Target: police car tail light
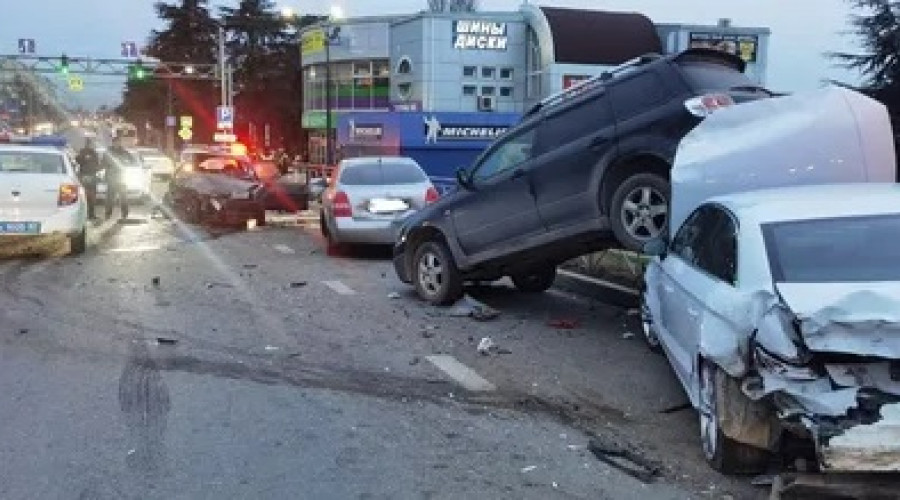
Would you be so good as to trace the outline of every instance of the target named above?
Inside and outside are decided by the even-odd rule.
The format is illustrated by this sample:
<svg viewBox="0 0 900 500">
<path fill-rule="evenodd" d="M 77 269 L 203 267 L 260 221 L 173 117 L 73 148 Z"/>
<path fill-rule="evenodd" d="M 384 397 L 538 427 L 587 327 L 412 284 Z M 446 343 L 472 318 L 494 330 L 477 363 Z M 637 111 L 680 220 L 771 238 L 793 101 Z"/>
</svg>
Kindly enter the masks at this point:
<svg viewBox="0 0 900 500">
<path fill-rule="evenodd" d="M 426 192 L 425 199 L 426 203 L 429 204 L 436 202 L 440 197 L 438 191 L 433 187 L 429 187 Z"/>
<path fill-rule="evenodd" d="M 717 111 L 735 105 L 734 100 L 728 94 L 706 94 L 685 101 L 685 106 L 689 112 L 698 117 L 705 118 Z"/>
<path fill-rule="evenodd" d="M 74 204 L 78 201 L 79 186 L 75 184 L 63 184 L 59 186 L 58 201 L 58 206 L 62 207 Z"/>
<path fill-rule="evenodd" d="M 332 201 L 334 218 L 352 217 L 352 207 L 349 198 L 346 193 L 339 191 L 334 194 Z"/>
</svg>

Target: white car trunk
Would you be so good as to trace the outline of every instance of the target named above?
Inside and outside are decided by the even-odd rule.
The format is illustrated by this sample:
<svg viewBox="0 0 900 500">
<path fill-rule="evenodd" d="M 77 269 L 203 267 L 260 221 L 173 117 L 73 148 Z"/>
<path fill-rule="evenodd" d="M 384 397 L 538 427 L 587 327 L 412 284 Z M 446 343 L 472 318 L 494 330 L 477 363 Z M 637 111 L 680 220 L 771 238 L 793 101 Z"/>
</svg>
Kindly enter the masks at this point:
<svg viewBox="0 0 900 500">
<path fill-rule="evenodd" d="M 74 183 L 74 180 L 63 174 L 23 173 L 0 173 L 0 207 L 0 221 L 5 222 L 31 221 L 44 219 L 58 211 L 59 185 L 66 183 Z"/>
</svg>

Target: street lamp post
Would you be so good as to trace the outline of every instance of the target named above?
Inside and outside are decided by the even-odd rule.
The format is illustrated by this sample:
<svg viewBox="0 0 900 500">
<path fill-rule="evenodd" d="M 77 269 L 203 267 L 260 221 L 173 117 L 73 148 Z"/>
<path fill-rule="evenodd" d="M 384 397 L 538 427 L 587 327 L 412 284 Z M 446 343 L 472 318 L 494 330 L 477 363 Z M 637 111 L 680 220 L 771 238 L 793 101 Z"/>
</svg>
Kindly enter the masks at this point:
<svg viewBox="0 0 900 500">
<path fill-rule="evenodd" d="M 330 167 L 334 161 L 334 150 L 332 136 L 332 93 L 331 70 L 331 55 L 330 48 L 333 41 L 339 39 L 340 30 L 340 26 L 326 26 L 324 41 L 325 55 L 325 73 L 326 95 L 325 126 L 325 143 L 326 151 L 325 164 Z"/>
</svg>

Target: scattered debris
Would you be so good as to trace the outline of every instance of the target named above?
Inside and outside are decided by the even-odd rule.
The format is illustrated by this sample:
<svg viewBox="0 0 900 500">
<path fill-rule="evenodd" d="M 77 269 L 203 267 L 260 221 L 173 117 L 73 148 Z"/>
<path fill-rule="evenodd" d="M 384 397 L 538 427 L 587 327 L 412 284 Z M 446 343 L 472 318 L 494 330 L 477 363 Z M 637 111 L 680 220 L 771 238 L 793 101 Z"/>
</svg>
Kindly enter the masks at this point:
<svg viewBox="0 0 900 500">
<path fill-rule="evenodd" d="M 490 354 L 492 350 L 496 350 L 496 346 L 491 338 L 492 337 L 483 337 L 480 341 L 477 347 L 477 351 L 481 354 L 486 356 Z"/>
<path fill-rule="evenodd" d="M 521 470 L 522 473 L 527 473 L 532 471 L 536 469 L 538 467 L 535 465 L 531 465 L 529 466 L 523 467 Z"/>
<path fill-rule="evenodd" d="M 692 409 L 693 407 L 690 402 L 686 402 L 677 405 L 660 410 L 660 413 L 665 414 L 670 414 Z"/>
<path fill-rule="evenodd" d="M 421 332 L 421 336 L 424 338 L 431 338 L 435 336 L 435 331 L 426 329 Z"/>
<path fill-rule="evenodd" d="M 415 366 L 415 365 L 419 364 L 420 360 L 421 359 L 417 356 L 416 356 L 412 358 L 409 363 L 411 366 Z"/>
<path fill-rule="evenodd" d="M 558 489 L 558 483 L 554 481 L 553 483 L 552 481 L 552 486 L 554 489 Z"/>
<path fill-rule="evenodd" d="M 390 299 L 398 299 L 402 296 L 397 292 L 390 292 L 387 297 Z"/>
<path fill-rule="evenodd" d="M 244 264 L 243 267 L 245 269 L 254 269 L 258 268 L 258 265 L 256 264 Z"/>
<path fill-rule="evenodd" d="M 25 335 L 29 333 L 29 329 L 25 328 L 20 328 L 18 332 L 18 335 Z"/>
<path fill-rule="evenodd" d="M 158 276 L 156 276 L 152 278 L 151 282 L 154 287 L 159 287 L 160 285 L 160 277 Z"/>
<path fill-rule="evenodd" d="M 295 282 L 291 282 L 290 284 L 290 288 L 301 288 L 307 286 L 308 283 L 305 281 L 299 281 Z"/>
<path fill-rule="evenodd" d="M 467 295 L 455 304 L 456 305 L 446 314 L 452 317 L 470 317 L 479 321 L 488 321 L 496 318 L 501 312 L 487 305 L 482 303 Z"/>
<path fill-rule="evenodd" d="M 775 483 L 776 474 L 763 474 L 757 476 L 752 479 L 751 484 L 758 487 L 766 486 L 770 486 Z"/>
<path fill-rule="evenodd" d="M 586 447 L 582 445 L 578 445 L 570 444 L 571 445 L 567 445 L 567 449 L 571 451 L 576 451 L 581 450 L 585 448 Z"/>
<path fill-rule="evenodd" d="M 625 315 L 631 317 L 636 317 L 641 315 L 641 313 L 640 309 L 636 308 L 630 308 L 625 311 Z"/>
<path fill-rule="evenodd" d="M 648 483 L 660 474 L 662 469 L 661 465 L 642 456 L 637 452 L 607 438 L 597 436 L 591 439 L 588 444 L 588 450 L 599 460 L 622 471 L 643 482 Z"/>
<path fill-rule="evenodd" d="M 275 351 L 280 350 L 280 348 L 276 346 L 270 345 L 266 345 L 264 349 L 266 350 L 264 351 Z"/>
<path fill-rule="evenodd" d="M 177 341 L 176 339 L 161 337 L 157 337 L 156 340 L 158 345 L 174 345 L 178 342 Z"/>
<path fill-rule="evenodd" d="M 622 338 L 625 339 L 629 339 L 634 338 L 635 334 L 631 332 L 627 331 L 622 334 Z"/>
<path fill-rule="evenodd" d="M 554 328 L 568 330 L 576 329 L 580 327 L 580 323 L 578 320 L 570 319 L 553 319 L 548 322 L 547 325 Z"/>
<path fill-rule="evenodd" d="M 512 351 L 508 349 L 504 348 L 501 348 L 497 349 L 497 354 L 501 355 L 512 354 Z"/>
</svg>

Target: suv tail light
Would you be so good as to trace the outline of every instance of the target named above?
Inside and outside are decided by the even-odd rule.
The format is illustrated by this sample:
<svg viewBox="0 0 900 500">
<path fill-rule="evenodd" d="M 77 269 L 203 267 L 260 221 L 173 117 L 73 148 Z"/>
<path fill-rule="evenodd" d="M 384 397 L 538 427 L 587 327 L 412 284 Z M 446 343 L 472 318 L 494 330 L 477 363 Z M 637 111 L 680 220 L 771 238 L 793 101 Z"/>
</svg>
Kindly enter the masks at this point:
<svg viewBox="0 0 900 500">
<path fill-rule="evenodd" d="M 352 217 L 352 207 L 349 198 L 346 193 L 339 191 L 333 195 L 334 196 L 332 200 L 333 214 L 335 218 L 341 218 Z"/>
<path fill-rule="evenodd" d="M 708 117 L 714 112 L 727 107 L 733 106 L 735 103 L 731 96 L 724 94 L 707 94 L 687 100 L 684 104 L 688 111 L 695 116 L 702 118 Z"/>
<path fill-rule="evenodd" d="M 433 186 L 428 188 L 425 195 L 425 200 L 426 204 L 430 204 L 436 202 L 440 197 L 438 192 Z"/>
<path fill-rule="evenodd" d="M 62 207 L 74 204 L 78 201 L 79 187 L 77 184 L 61 184 L 59 188 L 58 197 L 58 206 Z"/>
</svg>

